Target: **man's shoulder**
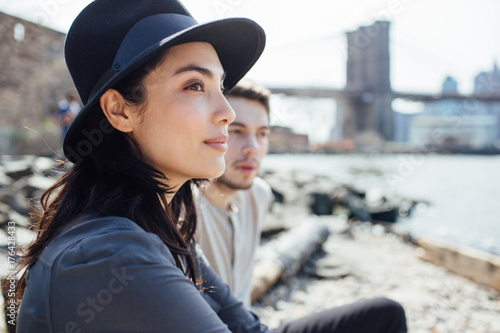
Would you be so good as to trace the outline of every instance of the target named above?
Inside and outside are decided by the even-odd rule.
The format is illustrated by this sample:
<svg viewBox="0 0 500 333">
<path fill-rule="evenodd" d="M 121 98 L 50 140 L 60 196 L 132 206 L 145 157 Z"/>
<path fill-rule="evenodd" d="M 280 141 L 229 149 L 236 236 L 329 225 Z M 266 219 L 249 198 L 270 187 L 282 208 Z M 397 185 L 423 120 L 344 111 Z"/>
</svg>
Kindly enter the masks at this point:
<svg viewBox="0 0 500 333">
<path fill-rule="evenodd" d="M 266 181 L 259 177 L 255 177 L 252 184 L 251 189 L 251 191 L 256 193 L 259 194 L 264 194 L 269 196 L 273 193 L 270 186 Z"/>
<path fill-rule="evenodd" d="M 254 202 L 258 204 L 258 206 L 265 204 L 267 207 L 272 200 L 273 196 L 272 191 L 270 185 L 261 178 L 255 177 L 252 184 L 250 188 L 246 190 L 240 190 L 238 194 L 238 201 L 245 203 Z"/>
</svg>

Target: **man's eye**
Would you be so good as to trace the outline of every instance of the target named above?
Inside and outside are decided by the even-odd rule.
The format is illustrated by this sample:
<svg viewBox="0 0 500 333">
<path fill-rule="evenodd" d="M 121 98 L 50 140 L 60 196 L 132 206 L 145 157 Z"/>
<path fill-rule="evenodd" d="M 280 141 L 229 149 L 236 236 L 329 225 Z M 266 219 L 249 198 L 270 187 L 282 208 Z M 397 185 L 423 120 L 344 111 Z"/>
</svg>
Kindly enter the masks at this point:
<svg viewBox="0 0 500 333">
<path fill-rule="evenodd" d="M 241 130 L 237 129 L 229 129 L 228 132 L 232 134 L 241 134 L 242 132 Z"/>
</svg>

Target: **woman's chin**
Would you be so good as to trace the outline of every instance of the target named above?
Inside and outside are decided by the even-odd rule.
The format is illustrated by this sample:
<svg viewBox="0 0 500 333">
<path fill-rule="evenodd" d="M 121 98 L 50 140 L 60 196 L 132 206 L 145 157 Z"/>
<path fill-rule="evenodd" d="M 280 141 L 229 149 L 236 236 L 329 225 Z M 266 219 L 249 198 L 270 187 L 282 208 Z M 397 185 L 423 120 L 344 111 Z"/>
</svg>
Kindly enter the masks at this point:
<svg viewBox="0 0 500 333">
<path fill-rule="evenodd" d="M 225 162 L 222 158 L 222 161 L 219 161 L 210 165 L 204 165 L 204 169 L 195 175 L 194 175 L 190 178 L 208 179 L 217 178 L 223 175 L 224 174 L 226 165 L 225 166 Z"/>
</svg>

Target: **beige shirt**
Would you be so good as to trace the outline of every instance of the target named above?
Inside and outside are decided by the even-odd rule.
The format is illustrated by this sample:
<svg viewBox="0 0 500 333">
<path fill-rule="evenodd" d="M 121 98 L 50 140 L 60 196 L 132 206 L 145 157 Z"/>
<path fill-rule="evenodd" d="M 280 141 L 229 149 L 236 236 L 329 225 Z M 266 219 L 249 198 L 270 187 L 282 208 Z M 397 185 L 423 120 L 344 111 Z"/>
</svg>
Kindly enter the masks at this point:
<svg viewBox="0 0 500 333">
<path fill-rule="evenodd" d="M 197 240 L 212 267 L 222 280 L 228 284 L 234 295 L 249 307 L 252 284 L 252 276 L 256 249 L 260 241 L 260 231 L 264 215 L 268 210 L 273 196 L 269 185 L 263 179 L 255 178 L 251 187 L 247 190 L 239 190 L 230 203 L 230 209 L 226 210 L 213 206 L 197 187 L 193 189 L 197 206 L 198 220 Z"/>
</svg>

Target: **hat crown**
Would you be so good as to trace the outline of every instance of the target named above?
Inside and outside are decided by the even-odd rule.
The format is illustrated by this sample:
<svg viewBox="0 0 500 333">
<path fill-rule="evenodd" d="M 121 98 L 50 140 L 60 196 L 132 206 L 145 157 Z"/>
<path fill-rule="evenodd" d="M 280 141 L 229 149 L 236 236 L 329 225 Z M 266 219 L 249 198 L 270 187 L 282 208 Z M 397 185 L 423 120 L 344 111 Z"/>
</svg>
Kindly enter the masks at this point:
<svg viewBox="0 0 500 333">
<path fill-rule="evenodd" d="M 177 14 L 192 17 L 185 7 L 178 1 L 174 0 L 96 0 L 89 4 L 78 16 L 73 23 L 67 35 L 65 46 L 65 57 L 68 68 L 83 103 L 86 104 L 95 85 L 107 70 L 111 68 L 121 44 L 128 32 L 140 21 L 147 17 L 160 14 Z M 171 31 L 165 33 L 166 37 L 170 33 L 179 31 L 173 27 Z"/>
</svg>

